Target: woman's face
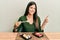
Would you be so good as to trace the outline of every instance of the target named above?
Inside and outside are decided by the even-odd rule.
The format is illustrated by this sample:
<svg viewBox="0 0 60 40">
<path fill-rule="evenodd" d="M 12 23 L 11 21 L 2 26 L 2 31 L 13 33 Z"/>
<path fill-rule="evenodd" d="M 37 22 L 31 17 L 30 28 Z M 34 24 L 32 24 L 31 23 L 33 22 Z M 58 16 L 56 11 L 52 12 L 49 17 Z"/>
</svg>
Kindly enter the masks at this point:
<svg viewBox="0 0 60 40">
<path fill-rule="evenodd" d="M 33 15 L 35 12 L 35 5 L 31 5 L 29 8 L 29 14 Z"/>
</svg>

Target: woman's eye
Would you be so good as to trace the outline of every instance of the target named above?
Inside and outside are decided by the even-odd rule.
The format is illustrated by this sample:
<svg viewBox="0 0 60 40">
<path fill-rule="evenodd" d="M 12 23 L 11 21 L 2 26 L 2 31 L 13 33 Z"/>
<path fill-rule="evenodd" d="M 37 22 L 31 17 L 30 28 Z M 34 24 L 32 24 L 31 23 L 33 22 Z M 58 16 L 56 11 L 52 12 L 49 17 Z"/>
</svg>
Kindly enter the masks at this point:
<svg viewBox="0 0 60 40">
<path fill-rule="evenodd" d="M 31 9 L 36 9 L 32 7 L 31 7 Z"/>
</svg>

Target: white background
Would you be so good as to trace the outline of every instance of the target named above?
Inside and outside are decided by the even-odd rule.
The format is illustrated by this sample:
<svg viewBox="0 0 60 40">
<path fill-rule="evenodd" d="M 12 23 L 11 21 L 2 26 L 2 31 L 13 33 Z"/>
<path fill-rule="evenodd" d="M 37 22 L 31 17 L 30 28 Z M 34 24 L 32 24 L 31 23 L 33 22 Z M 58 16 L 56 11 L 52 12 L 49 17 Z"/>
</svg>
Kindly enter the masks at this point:
<svg viewBox="0 0 60 40">
<path fill-rule="evenodd" d="M 24 14 L 25 10 L 26 7 L 29 1 L 31 1 L 31 0 L 0 0 L 0 32 L 12 32 L 13 28 L 13 26 L 15 23 L 16 21 L 17 23 L 18 18 Z M 44 19 L 48 14 L 49 18 L 48 16 L 49 21 L 50 22 L 46 25 L 44 30 L 46 31 L 44 32 L 60 32 L 60 0 L 32 0 L 33 1 L 35 1 L 37 5 L 38 9 L 37 7 L 38 11 L 38 14 L 41 19 L 42 23 Z"/>
</svg>

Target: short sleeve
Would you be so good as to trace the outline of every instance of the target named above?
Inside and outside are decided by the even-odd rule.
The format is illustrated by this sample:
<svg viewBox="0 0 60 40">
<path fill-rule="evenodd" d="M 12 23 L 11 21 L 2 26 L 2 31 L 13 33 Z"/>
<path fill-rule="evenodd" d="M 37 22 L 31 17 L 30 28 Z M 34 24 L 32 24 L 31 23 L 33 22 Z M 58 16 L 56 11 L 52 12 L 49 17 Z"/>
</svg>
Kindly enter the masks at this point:
<svg viewBox="0 0 60 40">
<path fill-rule="evenodd" d="M 19 17 L 18 21 L 22 21 L 22 17 L 23 16 Z"/>
<path fill-rule="evenodd" d="M 22 32 L 23 28 L 22 24 L 23 26 L 22 22 L 21 25 L 19 25 L 18 29 L 17 27 L 17 32 Z M 18 21 L 22 21 L 23 17 L 22 15 L 18 20 Z"/>
<path fill-rule="evenodd" d="M 25 21 L 26 20 L 26 16 L 22 16 L 17 20 L 20 21 Z"/>
</svg>

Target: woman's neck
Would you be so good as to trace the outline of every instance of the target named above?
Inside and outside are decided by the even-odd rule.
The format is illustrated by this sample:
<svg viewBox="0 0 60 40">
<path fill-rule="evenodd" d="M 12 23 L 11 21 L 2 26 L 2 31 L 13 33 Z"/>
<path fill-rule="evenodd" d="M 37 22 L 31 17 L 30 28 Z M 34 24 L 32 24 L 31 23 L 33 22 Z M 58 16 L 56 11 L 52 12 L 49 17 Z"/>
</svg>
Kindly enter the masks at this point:
<svg viewBox="0 0 60 40">
<path fill-rule="evenodd" d="M 29 18 L 33 18 L 33 15 L 29 14 L 28 15 Z"/>
</svg>

